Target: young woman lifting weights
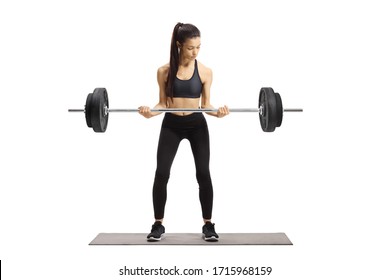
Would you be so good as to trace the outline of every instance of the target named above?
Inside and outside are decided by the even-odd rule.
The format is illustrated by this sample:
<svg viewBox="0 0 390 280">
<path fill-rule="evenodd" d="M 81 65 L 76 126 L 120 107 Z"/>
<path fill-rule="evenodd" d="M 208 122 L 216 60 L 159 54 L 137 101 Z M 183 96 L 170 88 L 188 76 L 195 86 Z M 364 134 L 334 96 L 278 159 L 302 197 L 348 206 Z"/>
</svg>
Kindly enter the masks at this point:
<svg viewBox="0 0 390 280">
<path fill-rule="evenodd" d="M 162 123 L 157 152 L 157 165 L 153 188 L 153 201 L 155 222 L 152 227 L 151 233 L 147 236 L 148 241 L 159 241 L 165 232 L 163 224 L 164 212 L 167 195 L 167 185 L 172 164 L 181 140 L 188 139 L 190 143 L 196 167 L 196 176 L 199 186 L 199 195 L 204 223 L 202 230 L 203 238 L 207 241 L 218 241 L 219 237 L 211 220 L 213 203 L 213 188 L 209 168 L 210 150 L 208 126 L 203 113 L 179 112 L 166 113 Z M 213 108 L 210 102 L 210 89 L 212 82 L 212 70 L 208 68 L 196 60 L 201 44 L 200 32 L 197 27 L 191 24 L 178 23 L 174 28 L 171 42 L 170 59 L 169 63 L 159 68 L 157 74 L 159 89 L 159 103 L 153 108 Z M 158 112 L 151 112 L 150 108 L 142 105 L 139 109 L 140 114 L 147 118 L 161 114 Z M 220 118 L 229 114 L 228 106 L 218 108 L 218 112 L 208 112 L 207 114 Z"/>
</svg>

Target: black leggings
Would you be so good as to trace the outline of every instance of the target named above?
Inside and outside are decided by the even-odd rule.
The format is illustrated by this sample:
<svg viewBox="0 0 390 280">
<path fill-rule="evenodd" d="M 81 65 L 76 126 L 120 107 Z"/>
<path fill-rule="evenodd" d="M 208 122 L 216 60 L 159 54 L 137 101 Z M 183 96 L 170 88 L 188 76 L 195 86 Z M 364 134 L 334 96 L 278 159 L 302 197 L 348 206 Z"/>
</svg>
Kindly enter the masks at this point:
<svg viewBox="0 0 390 280">
<path fill-rule="evenodd" d="M 163 219 L 165 206 L 167 197 L 167 184 L 169 179 L 171 167 L 179 145 L 182 139 L 188 139 L 190 143 L 194 158 L 196 170 L 196 176 L 199 186 L 199 198 L 201 204 L 203 219 L 211 219 L 213 202 L 213 190 L 209 167 L 210 152 L 209 141 L 209 134 L 206 120 L 202 113 L 195 113 L 185 116 L 180 116 L 170 113 L 166 113 L 162 124 L 158 146 L 157 155 L 157 168 L 155 174 L 153 189 L 153 197 L 154 213 L 155 219 Z"/>
</svg>

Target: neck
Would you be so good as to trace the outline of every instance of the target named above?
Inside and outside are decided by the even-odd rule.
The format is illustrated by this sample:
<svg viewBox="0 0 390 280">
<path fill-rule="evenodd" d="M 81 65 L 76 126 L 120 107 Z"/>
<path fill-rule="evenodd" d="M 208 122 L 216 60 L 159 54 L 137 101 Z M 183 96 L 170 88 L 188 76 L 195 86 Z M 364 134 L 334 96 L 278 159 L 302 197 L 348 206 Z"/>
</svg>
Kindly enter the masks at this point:
<svg viewBox="0 0 390 280">
<path fill-rule="evenodd" d="M 187 59 L 180 57 L 179 64 L 180 66 L 187 67 L 193 64 L 193 60 L 189 59 Z"/>
</svg>

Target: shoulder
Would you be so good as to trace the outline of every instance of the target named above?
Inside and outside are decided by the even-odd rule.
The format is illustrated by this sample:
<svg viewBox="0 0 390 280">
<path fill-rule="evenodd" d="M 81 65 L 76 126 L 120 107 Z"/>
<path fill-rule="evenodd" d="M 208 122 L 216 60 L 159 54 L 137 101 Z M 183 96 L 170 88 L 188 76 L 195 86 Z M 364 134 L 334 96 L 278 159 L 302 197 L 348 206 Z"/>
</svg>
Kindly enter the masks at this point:
<svg viewBox="0 0 390 280">
<path fill-rule="evenodd" d="M 160 67 L 159 67 L 157 72 L 159 75 L 162 74 L 168 74 L 169 70 L 170 66 L 169 68 L 169 63 L 168 63 L 164 65 Z"/>
<path fill-rule="evenodd" d="M 202 62 L 197 61 L 199 74 L 201 76 L 202 80 L 207 80 L 212 79 L 212 69 L 208 67 L 201 63 Z"/>
<path fill-rule="evenodd" d="M 163 80 L 166 81 L 168 76 L 169 70 L 170 66 L 169 68 L 169 63 L 166 64 L 158 68 L 157 72 L 157 76 L 159 80 Z"/>
<path fill-rule="evenodd" d="M 200 71 L 206 74 L 212 74 L 212 69 L 206 66 L 202 63 L 198 61 L 197 62 L 199 71 Z"/>
</svg>

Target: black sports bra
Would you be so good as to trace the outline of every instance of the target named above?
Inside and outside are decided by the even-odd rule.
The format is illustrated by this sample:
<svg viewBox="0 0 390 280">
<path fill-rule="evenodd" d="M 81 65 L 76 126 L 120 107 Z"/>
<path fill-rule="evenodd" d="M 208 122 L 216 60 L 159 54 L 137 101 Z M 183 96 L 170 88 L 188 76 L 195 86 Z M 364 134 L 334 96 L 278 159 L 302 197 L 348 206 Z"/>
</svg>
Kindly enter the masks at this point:
<svg viewBox="0 0 390 280">
<path fill-rule="evenodd" d="M 195 67 L 194 72 L 192 76 L 189 80 L 181 80 L 178 78 L 176 76 L 173 85 L 173 97 L 192 98 L 200 98 L 203 86 L 198 72 L 197 62 L 195 59 Z"/>
</svg>

